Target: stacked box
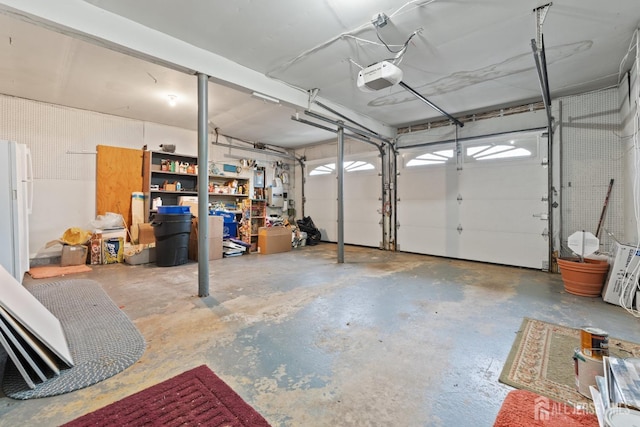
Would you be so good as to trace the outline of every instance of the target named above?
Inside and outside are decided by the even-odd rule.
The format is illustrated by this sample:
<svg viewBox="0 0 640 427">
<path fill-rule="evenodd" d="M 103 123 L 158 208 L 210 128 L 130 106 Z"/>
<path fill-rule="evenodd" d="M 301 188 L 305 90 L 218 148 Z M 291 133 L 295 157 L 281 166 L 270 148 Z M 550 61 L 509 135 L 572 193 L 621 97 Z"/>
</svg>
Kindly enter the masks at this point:
<svg viewBox="0 0 640 427">
<path fill-rule="evenodd" d="M 88 247 L 84 245 L 67 245 L 63 245 L 61 260 L 61 266 L 81 265 L 86 263 L 88 251 Z"/>
<path fill-rule="evenodd" d="M 155 238 L 154 227 L 149 223 L 141 223 L 137 225 L 138 227 L 138 244 L 152 244 L 156 242 Z"/>
<path fill-rule="evenodd" d="M 223 239 L 223 218 L 218 216 L 208 216 L 209 226 L 209 237 L 208 241 L 209 255 L 209 260 L 221 259 L 223 255 L 222 252 L 223 247 L 222 243 Z M 198 217 L 192 219 L 192 226 L 189 243 L 189 259 L 196 261 L 198 260 Z"/>
</svg>

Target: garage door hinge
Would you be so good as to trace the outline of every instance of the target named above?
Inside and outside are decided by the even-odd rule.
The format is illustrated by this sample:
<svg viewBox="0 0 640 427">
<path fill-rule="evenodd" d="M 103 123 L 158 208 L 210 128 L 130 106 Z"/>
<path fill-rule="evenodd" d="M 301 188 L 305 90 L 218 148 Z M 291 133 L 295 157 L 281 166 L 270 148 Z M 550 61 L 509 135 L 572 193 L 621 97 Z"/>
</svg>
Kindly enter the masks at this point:
<svg viewBox="0 0 640 427">
<path fill-rule="evenodd" d="M 457 230 L 459 233 L 460 234 L 462 233 L 463 229 L 464 228 L 460 225 L 458 225 Z"/>
<path fill-rule="evenodd" d="M 546 196 L 542 196 L 541 200 L 542 202 L 546 202 L 550 199 Z"/>
<path fill-rule="evenodd" d="M 542 232 L 541 234 L 544 238 L 546 241 L 549 235 L 549 233 L 547 229 L 545 228 Z"/>
<path fill-rule="evenodd" d="M 546 157 L 542 159 L 541 166 L 546 167 L 548 166 L 548 157 L 547 159 Z"/>
<path fill-rule="evenodd" d="M 544 220 L 544 221 L 548 220 L 548 214 L 546 213 L 541 213 L 539 214 L 533 214 L 533 217 L 536 218 L 540 218 L 540 220 Z"/>
<path fill-rule="evenodd" d="M 463 199 L 461 195 L 459 194 L 458 193 L 457 200 L 460 205 Z"/>
</svg>

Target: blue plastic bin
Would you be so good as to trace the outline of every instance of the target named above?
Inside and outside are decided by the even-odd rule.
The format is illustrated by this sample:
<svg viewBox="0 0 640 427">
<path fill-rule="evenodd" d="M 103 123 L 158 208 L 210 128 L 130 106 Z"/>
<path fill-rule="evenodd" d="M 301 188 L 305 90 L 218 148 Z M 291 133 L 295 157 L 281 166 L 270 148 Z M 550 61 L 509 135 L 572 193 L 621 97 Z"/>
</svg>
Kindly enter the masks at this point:
<svg viewBox="0 0 640 427">
<path fill-rule="evenodd" d="M 213 210 L 209 212 L 212 215 L 219 216 L 223 217 L 223 238 L 233 238 L 237 237 L 237 228 L 236 215 L 235 213 L 217 210 Z"/>
<path fill-rule="evenodd" d="M 158 214 L 190 214 L 190 207 L 188 206 L 178 206 L 169 205 L 165 206 L 159 206 L 158 209 Z"/>
<path fill-rule="evenodd" d="M 235 213 L 217 210 L 212 210 L 214 211 L 210 211 L 211 215 L 221 216 L 224 218 L 223 220 L 225 223 L 236 222 L 236 215 Z"/>
<path fill-rule="evenodd" d="M 224 222 L 223 225 L 223 238 L 237 238 L 237 222 Z"/>
</svg>

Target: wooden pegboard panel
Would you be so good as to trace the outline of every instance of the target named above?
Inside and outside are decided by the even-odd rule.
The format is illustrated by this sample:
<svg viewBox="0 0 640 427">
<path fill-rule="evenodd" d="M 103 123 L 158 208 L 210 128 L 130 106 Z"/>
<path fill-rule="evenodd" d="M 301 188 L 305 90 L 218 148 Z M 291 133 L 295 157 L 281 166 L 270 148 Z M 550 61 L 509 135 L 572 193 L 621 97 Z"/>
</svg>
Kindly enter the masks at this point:
<svg viewBox="0 0 640 427">
<path fill-rule="evenodd" d="M 103 215 L 107 212 L 121 213 L 128 225 L 132 222 L 131 203 L 131 193 L 143 191 L 142 165 L 143 161 L 143 151 L 134 149 L 99 145 L 97 149 L 96 176 L 96 215 Z"/>
</svg>

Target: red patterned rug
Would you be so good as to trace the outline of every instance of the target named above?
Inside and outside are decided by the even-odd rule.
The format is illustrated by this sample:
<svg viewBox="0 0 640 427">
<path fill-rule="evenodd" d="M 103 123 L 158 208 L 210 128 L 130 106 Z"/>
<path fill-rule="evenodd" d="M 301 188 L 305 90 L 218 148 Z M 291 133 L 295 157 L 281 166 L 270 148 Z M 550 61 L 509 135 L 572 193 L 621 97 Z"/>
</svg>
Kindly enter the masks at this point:
<svg viewBox="0 0 640 427">
<path fill-rule="evenodd" d="M 269 423 L 205 365 L 202 365 L 81 417 L 63 425 L 67 427 L 94 426 L 172 426 L 197 425 L 235 427 L 270 427 Z"/>
</svg>

